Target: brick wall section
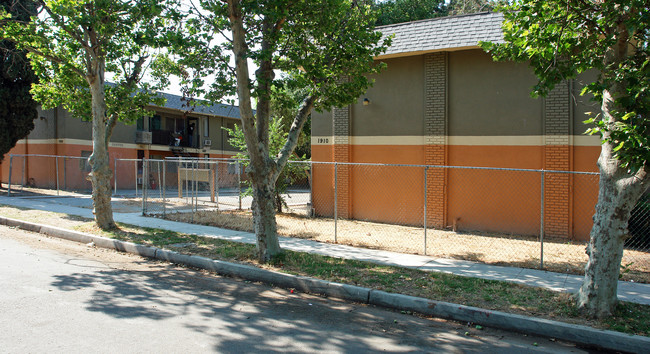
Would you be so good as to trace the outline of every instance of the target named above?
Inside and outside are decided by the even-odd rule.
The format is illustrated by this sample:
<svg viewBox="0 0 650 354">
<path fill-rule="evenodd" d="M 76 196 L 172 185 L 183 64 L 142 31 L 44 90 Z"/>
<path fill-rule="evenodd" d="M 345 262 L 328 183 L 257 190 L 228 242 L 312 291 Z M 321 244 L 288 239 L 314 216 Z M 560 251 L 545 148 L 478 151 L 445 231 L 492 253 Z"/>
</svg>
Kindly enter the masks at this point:
<svg viewBox="0 0 650 354">
<path fill-rule="evenodd" d="M 332 111 L 333 118 L 334 146 L 334 161 L 339 162 L 350 162 L 350 149 L 349 145 L 350 141 L 350 117 L 349 106 L 342 108 L 334 108 Z M 337 209 L 338 217 L 345 218 L 350 218 L 350 193 L 349 189 L 350 183 L 350 167 L 347 165 L 337 165 L 337 179 L 336 183 L 337 187 L 336 199 L 337 197 Z"/>
<path fill-rule="evenodd" d="M 425 165 L 446 166 L 447 105 L 447 53 L 442 52 L 424 55 L 425 91 L 424 129 L 425 133 Z M 445 228 L 446 196 L 446 170 L 439 168 L 428 168 L 427 173 L 427 226 L 437 228 Z"/>
<path fill-rule="evenodd" d="M 556 86 L 554 90 L 549 93 L 544 102 L 545 121 L 545 143 L 544 170 L 567 171 L 571 169 L 570 162 L 570 123 L 571 125 L 569 87 L 568 83 L 564 82 Z M 544 209 L 544 228 L 546 236 L 567 238 L 571 235 L 570 214 L 571 193 L 570 188 L 570 174 L 545 173 Z"/>
</svg>

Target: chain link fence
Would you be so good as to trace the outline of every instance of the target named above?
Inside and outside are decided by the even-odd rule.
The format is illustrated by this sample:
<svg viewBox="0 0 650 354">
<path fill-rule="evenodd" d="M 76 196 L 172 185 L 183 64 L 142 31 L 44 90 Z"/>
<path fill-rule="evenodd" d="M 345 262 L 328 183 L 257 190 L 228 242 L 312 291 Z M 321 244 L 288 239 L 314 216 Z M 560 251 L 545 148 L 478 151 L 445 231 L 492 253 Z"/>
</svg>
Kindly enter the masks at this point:
<svg viewBox="0 0 650 354">
<path fill-rule="evenodd" d="M 582 273 L 587 260 L 585 252 L 598 193 L 598 173 L 466 167 L 308 162 L 291 161 L 278 180 L 277 210 L 278 233 L 284 236 L 438 257 L 468 260 L 500 265 L 545 269 L 559 272 Z M 246 161 L 234 159 L 167 158 L 163 159 L 114 159 L 114 197 L 131 202 L 129 211 L 166 218 L 252 232 L 251 197 L 245 169 Z M 90 170 L 86 157 L 35 155 L 10 155 L 3 186 L 9 195 L 23 196 L 40 195 L 83 195 L 91 193 L 91 183 L 85 178 Z M 624 278 L 650 282 L 650 191 L 646 191 L 632 212 L 622 265 Z"/>
<path fill-rule="evenodd" d="M 202 211 L 213 211 L 217 212 L 250 210 L 253 198 L 248 179 L 244 171 L 247 161 L 235 159 L 181 158 L 167 158 L 163 160 L 135 160 L 139 167 L 134 168 L 138 176 L 144 176 L 144 183 L 139 183 L 144 200 L 143 209 L 144 214 L 165 216 L 170 213 L 188 214 L 192 222 L 196 213 Z M 309 162 L 291 162 L 279 178 L 277 204 L 279 209 L 288 214 L 310 215 L 311 207 L 309 181 Z"/>
<path fill-rule="evenodd" d="M 92 195 L 92 184 L 86 177 L 90 171 L 90 167 L 87 157 L 44 155 L 28 154 L 30 155 L 12 154 L 4 158 L 3 162 L 7 167 L 3 172 L 4 187 L 8 196 L 40 196 L 45 195 L 56 196 Z"/>
<path fill-rule="evenodd" d="M 283 206 L 277 216 L 279 235 L 437 257 L 468 260 L 500 265 L 543 269 L 568 273 L 582 273 L 588 258 L 585 252 L 597 200 L 599 176 L 595 173 L 517 169 L 406 165 L 305 162 L 291 162 L 287 168 L 290 172 L 281 177 Z M 249 199 L 233 208 L 233 204 L 207 200 L 209 187 L 200 177 L 185 198 L 169 197 L 161 204 L 159 192 L 147 193 L 147 213 L 154 214 L 166 213 L 167 218 L 253 232 L 253 226 Z M 650 282 L 650 216 L 649 197 L 647 192 L 633 211 L 622 265 L 625 269 L 624 278 Z M 208 169 L 223 171 L 228 170 L 228 161 L 179 160 L 165 164 L 196 164 L 182 171 L 189 174 Z M 167 189 L 176 191 L 188 178 L 179 179 L 173 174 L 167 178 Z M 239 171 L 239 190 L 246 199 L 247 180 L 242 170 L 231 166 L 230 171 Z M 218 176 L 219 196 L 225 192 L 222 172 Z M 149 161 L 151 167 L 159 162 Z"/>
</svg>

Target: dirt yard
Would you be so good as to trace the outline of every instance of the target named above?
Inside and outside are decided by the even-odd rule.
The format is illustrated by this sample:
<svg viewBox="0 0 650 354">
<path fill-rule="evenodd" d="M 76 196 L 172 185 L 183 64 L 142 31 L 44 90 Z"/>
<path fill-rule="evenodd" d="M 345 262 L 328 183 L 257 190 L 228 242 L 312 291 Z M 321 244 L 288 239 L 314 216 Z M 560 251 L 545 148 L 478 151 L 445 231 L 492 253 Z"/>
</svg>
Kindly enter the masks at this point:
<svg viewBox="0 0 650 354">
<path fill-rule="evenodd" d="M 277 218 L 279 234 L 283 236 L 309 239 L 321 242 L 337 243 L 368 248 L 387 250 L 402 253 L 423 254 L 425 241 L 423 228 L 350 220 L 338 220 L 335 240 L 335 228 L 333 218 L 309 218 L 292 214 L 278 214 Z M 427 229 L 426 254 L 435 257 L 467 260 L 499 265 L 538 269 L 540 265 L 540 243 L 537 238 L 499 235 L 493 234 L 474 234 L 432 229 Z M 574 243 L 566 242 L 544 242 L 544 270 L 574 274 L 584 274 L 584 268 L 588 259 L 585 253 L 585 243 Z M 213 211 L 198 211 L 193 216 L 189 213 L 166 214 L 168 219 L 194 223 L 252 232 L 253 224 L 250 212 L 240 211 L 217 212 Z M 646 283 L 650 283 L 650 254 L 645 252 L 626 250 L 622 262 L 622 279 Z"/>
</svg>

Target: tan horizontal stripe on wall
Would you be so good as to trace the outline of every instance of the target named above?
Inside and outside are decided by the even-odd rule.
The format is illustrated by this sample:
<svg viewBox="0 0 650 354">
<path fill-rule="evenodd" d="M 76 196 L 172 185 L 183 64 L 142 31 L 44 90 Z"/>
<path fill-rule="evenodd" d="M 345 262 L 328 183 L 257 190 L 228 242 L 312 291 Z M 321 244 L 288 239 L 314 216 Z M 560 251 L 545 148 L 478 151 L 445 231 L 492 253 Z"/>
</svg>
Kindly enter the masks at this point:
<svg viewBox="0 0 650 354">
<path fill-rule="evenodd" d="M 74 139 L 22 139 L 17 142 L 17 144 L 25 144 L 25 143 L 42 145 L 47 144 L 78 145 L 83 146 L 92 146 L 92 140 Z M 113 142 L 109 142 L 109 147 L 129 149 L 157 151 L 171 151 L 170 147 L 165 145 L 152 145 Z M 227 155 L 233 155 L 238 153 L 238 151 L 212 150 L 212 149 L 204 151 L 203 149 L 195 148 L 185 148 L 185 151 L 192 153 L 208 154 Z"/>
<path fill-rule="evenodd" d="M 599 136 L 595 135 L 590 136 L 584 135 L 574 135 L 573 138 L 573 145 L 576 146 L 599 146 L 601 145 L 601 141 Z"/>
<path fill-rule="evenodd" d="M 600 141 L 598 136 L 586 136 L 582 135 L 566 136 L 549 136 L 545 139 L 540 135 L 533 136 L 447 136 L 448 145 L 469 146 L 473 145 L 478 146 L 532 146 L 555 145 L 565 145 L 567 144 L 577 146 L 600 146 Z M 350 145 L 424 145 L 425 136 L 354 136 L 350 138 Z M 334 138 L 331 136 L 312 136 L 311 141 L 312 145 L 334 145 Z"/>
</svg>

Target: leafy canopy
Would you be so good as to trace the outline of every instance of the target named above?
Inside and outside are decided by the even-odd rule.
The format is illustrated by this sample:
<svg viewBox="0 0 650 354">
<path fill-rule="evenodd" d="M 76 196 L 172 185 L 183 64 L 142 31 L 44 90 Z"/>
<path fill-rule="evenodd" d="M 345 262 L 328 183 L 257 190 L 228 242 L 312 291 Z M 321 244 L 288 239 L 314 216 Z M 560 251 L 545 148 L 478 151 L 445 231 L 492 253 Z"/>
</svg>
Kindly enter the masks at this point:
<svg viewBox="0 0 650 354">
<path fill-rule="evenodd" d="M 373 6 L 377 14 L 376 26 L 380 26 L 429 19 L 453 15 L 461 15 L 493 10 L 500 4 L 507 4 L 509 0 L 452 0 L 448 1 L 442 0 L 375 0 Z"/>
<path fill-rule="evenodd" d="M 17 51 L 14 43 L 3 39 L 0 43 L 0 162 L 4 155 L 14 147 L 17 141 L 27 136 L 34 126 L 33 120 L 37 117 L 36 103 L 29 92 L 31 85 L 37 81 L 24 51 Z M 36 4 L 32 1 L 26 1 L 0 0 L 0 11 L 6 11 L 22 21 L 29 21 L 31 15 L 36 14 Z"/>
<path fill-rule="evenodd" d="M 378 1 L 374 4 L 375 10 L 378 14 L 376 24 L 378 26 L 407 22 L 446 16 L 448 15 L 448 7 L 445 0 L 388 0 L 384 1 Z"/>
<path fill-rule="evenodd" d="M 343 106 L 351 103 L 368 88 L 371 83 L 365 73 L 377 72 L 382 68 L 374 63 L 373 58 L 383 52 L 387 43 L 378 44 L 382 34 L 373 31 L 374 18 L 370 6 L 357 1 L 341 0 L 320 0 L 308 1 L 286 0 L 273 0 L 259 1 L 245 0 L 238 3 L 246 32 L 245 45 L 246 56 L 258 69 L 247 88 L 254 99 L 268 100 L 273 93 L 289 89 L 304 89 L 307 95 L 317 95 L 316 109 L 325 110 L 335 106 Z M 211 0 L 201 0 L 193 10 L 187 28 L 190 38 L 179 38 L 176 48 L 180 58 L 179 62 L 185 69 L 185 82 L 192 84 L 195 91 L 216 102 L 225 97 L 234 96 L 237 92 L 233 42 L 227 2 Z M 208 84 L 203 80 L 210 75 L 216 79 Z M 282 78 L 275 78 L 277 72 L 285 73 Z M 269 77 L 263 77 L 270 69 L 274 73 Z"/>
<path fill-rule="evenodd" d="M 602 102 L 606 90 L 612 94 L 614 102 L 613 120 L 604 120 L 596 113 L 585 122 L 594 125 L 586 133 L 601 134 L 602 140 L 614 145 L 615 155 L 622 167 L 633 173 L 646 166 L 650 160 L 650 49 L 647 44 L 650 31 L 650 14 L 646 0 L 611 0 L 605 1 L 583 0 L 561 0 L 539 1 L 515 1 L 511 6 L 503 8 L 505 19 L 503 28 L 505 44 L 483 43 L 483 48 L 491 52 L 497 60 L 514 60 L 522 62 L 529 62 L 540 82 L 534 87 L 534 95 L 546 95 L 558 82 L 575 78 L 580 74 L 595 68 L 599 73 L 597 79 L 586 86 L 582 93 L 590 93 L 596 101 Z"/>
<path fill-rule="evenodd" d="M 29 22 L 0 13 L 4 19 L 0 35 L 15 42 L 18 48 L 28 51 L 34 70 L 41 81 L 31 89 L 34 97 L 45 109 L 61 106 L 78 118 L 91 119 L 91 99 L 88 80 L 94 73 L 99 73 L 103 82 L 105 72 L 110 74 L 112 83 L 106 86 L 105 108 L 107 117 L 118 116 L 121 121 L 132 122 L 146 113 L 143 107 L 156 98 L 151 92 L 168 84 L 156 59 L 161 53 L 156 49 L 164 45 L 172 23 L 177 18 L 171 10 L 176 1 L 140 0 L 136 1 L 116 0 L 65 0 L 47 1 L 37 0 L 42 11 Z M 144 83 L 139 84 L 148 65 L 157 80 L 154 84 Z"/>
</svg>

